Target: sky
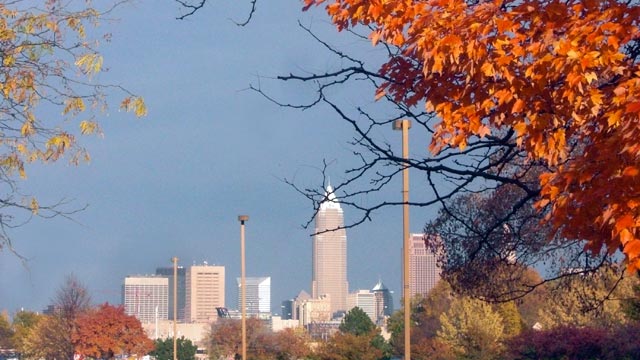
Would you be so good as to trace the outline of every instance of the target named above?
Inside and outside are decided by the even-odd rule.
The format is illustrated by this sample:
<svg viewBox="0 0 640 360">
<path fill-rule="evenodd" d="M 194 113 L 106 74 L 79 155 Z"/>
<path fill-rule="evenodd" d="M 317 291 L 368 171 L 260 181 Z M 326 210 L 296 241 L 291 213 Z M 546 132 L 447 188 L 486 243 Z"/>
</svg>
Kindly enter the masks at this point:
<svg viewBox="0 0 640 360">
<path fill-rule="evenodd" d="M 108 113 L 98 114 L 104 136 L 81 139 L 91 156 L 91 162 L 74 166 L 63 160 L 53 164 L 30 164 L 27 168 L 28 178 L 19 184 L 22 193 L 37 197 L 41 203 L 70 200 L 72 208 L 88 207 L 69 219 L 35 219 L 11 232 L 13 247 L 26 261 L 6 250 L 0 251 L 0 307 L 11 314 L 20 309 L 42 311 L 50 302 L 68 274 L 73 274 L 89 287 L 94 303 L 121 303 L 121 286 L 126 275 L 153 274 L 158 266 L 171 266 L 170 258 L 177 256 L 182 267 L 204 262 L 226 266 L 226 304 L 235 309 L 237 293 L 235 279 L 240 274 L 239 214 L 249 214 L 246 230 L 247 276 L 272 276 L 272 311 L 279 313 L 281 300 L 294 298 L 302 289 L 310 293 L 311 273 L 311 229 L 302 228 L 313 214 L 313 205 L 282 180 L 292 179 L 302 187 L 322 187 L 322 159 L 331 163 L 327 173 L 335 183 L 345 178 L 344 170 L 356 163 L 349 142 L 353 136 L 351 128 L 326 107 L 304 111 L 280 108 L 247 87 L 259 84 L 276 97 L 292 102 L 305 100 L 314 94 L 308 87 L 280 83 L 271 78 L 292 72 L 327 71 L 341 65 L 297 25 L 299 20 L 330 43 L 366 58 L 378 56 L 369 42 L 338 33 L 320 7 L 303 13 L 301 2 L 279 0 L 259 1 L 252 21 L 245 27 L 237 27 L 230 19 L 243 20 L 250 6 L 248 1 L 211 1 L 201 11 L 181 22 L 175 19 L 181 11 L 173 1 L 136 0 L 117 9 L 111 21 L 102 23 L 96 31 L 112 33 L 112 40 L 100 47 L 107 70 L 96 80 L 122 85 L 145 98 L 150 114 L 141 120 L 117 110 L 117 97 Z M 380 278 L 394 292 L 395 302 L 399 304 L 401 273 L 402 209 L 398 207 L 375 212 L 373 220 L 348 231 L 348 279 L 351 291 L 372 288 Z M 411 213 L 411 232 L 420 232 L 434 209 L 414 209 Z M 373 105 L 374 93 L 344 90 L 344 99 L 361 99 Z M 400 181 L 396 180 L 381 196 L 394 200 L 401 200 Z M 412 155 L 426 150 L 419 133 L 411 134 Z M 400 152 L 400 133 L 390 131 L 380 135 Z M 422 191 L 420 174 L 412 177 L 412 192 Z M 345 208 L 346 222 L 357 216 Z"/>
</svg>

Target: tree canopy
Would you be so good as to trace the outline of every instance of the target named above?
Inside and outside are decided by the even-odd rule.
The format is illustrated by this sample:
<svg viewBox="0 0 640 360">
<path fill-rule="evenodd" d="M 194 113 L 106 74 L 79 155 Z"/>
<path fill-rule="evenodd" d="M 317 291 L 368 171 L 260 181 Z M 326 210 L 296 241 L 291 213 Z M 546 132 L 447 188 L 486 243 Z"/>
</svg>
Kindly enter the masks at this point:
<svg viewBox="0 0 640 360">
<path fill-rule="evenodd" d="M 169 360 L 173 359 L 173 337 L 168 337 L 164 339 L 156 339 L 154 343 L 156 348 L 148 354 L 159 360 Z M 183 336 L 177 339 L 176 339 L 177 353 L 178 351 L 177 358 L 181 360 L 195 360 L 197 346 Z"/>
<path fill-rule="evenodd" d="M 369 333 L 375 330 L 376 326 L 371 319 L 360 307 L 355 307 L 348 311 L 345 316 L 340 325 L 339 330 L 344 333 L 350 333 L 354 335 L 358 336 Z"/>
<path fill-rule="evenodd" d="M 77 318 L 75 330 L 72 334 L 72 340 L 76 353 L 92 358 L 101 359 L 111 359 L 118 355 L 134 355 L 143 356 L 153 350 L 154 344 L 146 335 L 139 320 L 131 315 L 126 315 L 122 306 L 115 307 L 106 303 L 82 314 Z"/>
</svg>

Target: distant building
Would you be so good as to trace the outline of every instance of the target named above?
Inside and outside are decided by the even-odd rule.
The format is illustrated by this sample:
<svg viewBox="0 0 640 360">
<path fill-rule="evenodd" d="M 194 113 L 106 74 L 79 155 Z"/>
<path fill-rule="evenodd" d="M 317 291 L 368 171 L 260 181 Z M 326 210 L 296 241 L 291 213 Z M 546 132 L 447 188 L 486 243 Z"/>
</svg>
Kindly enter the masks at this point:
<svg viewBox="0 0 640 360">
<path fill-rule="evenodd" d="M 122 291 L 122 301 L 124 308 L 126 314 L 135 316 L 142 323 L 151 323 L 157 320 L 168 320 L 168 279 L 164 277 L 149 275 L 143 276 L 127 276 L 124 280 Z"/>
<path fill-rule="evenodd" d="M 300 315 L 301 305 L 306 301 L 311 299 L 311 297 L 306 291 L 302 290 L 301 290 L 297 296 L 292 300 L 292 304 L 291 319 L 296 320 L 300 320 Z"/>
<path fill-rule="evenodd" d="M 256 315 L 270 313 L 271 309 L 271 277 L 245 277 L 246 289 L 246 300 L 245 298 L 246 312 L 249 315 Z M 238 300 L 238 310 L 242 312 L 241 299 L 241 278 L 237 278 Z"/>
<path fill-rule="evenodd" d="M 325 194 L 326 200 L 322 202 L 316 215 L 315 228 L 315 234 L 312 241 L 312 297 L 316 299 L 327 294 L 330 299 L 331 303 L 330 309 L 333 314 L 347 309 L 346 300 L 348 292 L 347 271 L 347 239 L 344 224 L 343 212 L 332 187 L 328 184 Z"/>
<path fill-rule="evenodd" d="M 311 323 L 318 322 L 329 322 L 332 318 L 333 312 L 331 309 L 331 301 L 329 295 L 323 295 L 318 298 L 310 299 L 305 301 L 299 305 L 299 320 L 302 326 L 306 326 Z"/>
<path fill-rule="evenodd" d="M 185 312 L 185 320 L 188 322 L 208 322 L 217 319 L 217 307 L 225 307 L 225 266 L 214 266 L 205 264 L 203 265 L 196 265 L 188 267 L 186 271 L 186 289 Z"/>
<path fill-rule="evenodd" d="M 185 321 L 186 286 L 186 270 L 182 265 L 176 268 L 177 272 L 177 320 L 181 322 Z M 167 277 L 169 281 L 169 291 L 168 314 L 169 320 L 173 320 L 174 316 L 173 305 L 175 301 L 173 297 L 174 293 L 174 278 L 173 280 L 174 271 L 174 267 L 160 267 L 156 269 L 156 275 Z"/>
<path fill-rule="evenodd" d="M 206 339 L 207 334 L 210 332 L 210 328 L 209 324 L 201 323 L 176 323 L 177 336 L 178 338 L 183 337 L 190 340 L 197 345 L 203 344 Z M 169 320 L 164 320 L 157 323 L 149 323 L 143 324 L 143 328 L 147 336 L 152 339 L 160 339 L 173 338 L 173 321 Z"/>
<path fill-rule="evenodd" d="M 315 299 L 303 290 L 292 300 L 292 314 L 291 316 L 293 320 L 298 320 L 300 326 L 306 326 L 313 322 L 329 322 L 332 318 L 331 304 L 329 295 L 324 295 Z"/>
<path fill-rule="evenodd" d="M 384 323 L 384 319 L 392 314 L 394 310 L 393 301 L 392 295 L 390 291 L 382 282 L 380 279 L 377 284 L 373 288 L 371 291 L 374 295 L 375 299 L 375 311 L 376 315 L 373 321 L 380 325 Z"/>
<path fill-rule="evenodd" d="M 334 321 L 312 322 L 305 326 L 306 330 L 310 337 L 314 340 L 321 340 L 326 341 L 330 339 L 334 334 L 338 332 L 340 327 L 341 321 L 336 320 Z"/>
<path fill-rule="evenodd" d="M 59 312 L 61 308 L 59 305 L 55 305 L 52 304 L 48 305 L 47 306 L 42 312 L 44 315 L 53 315 Z"/>
<path fill-rule="evenodd" d="M 425 245 L 425 234 L 411 234 L 409 254 L 410 262 L 409 280 L 410 292 L 411 298 L 417 294 L 425 296 L 437 283 L 440 280 L 441 270 L 437 265 L 437 256 Z"/>
<path fill-rule="evenodd" d="M 367 314 L 374 323 L 376 322 L 376 303 L 375 294 L 368 290 L 357 290 L 349 294 L 347 298 L 347 304 L 348 310 L 358 307 Z"/>
<path fill-rule="evenodd" d="M 299 328 L 300 326 L 299 322 L 297 320 L 287 319 L 282 319 L 281 317 L 277 316 L 272 316 L 270 321 L 271 329 L 273 332 L 277 332 L 288 328 Z"/>
<path fill-rule="evenodd" d="M 286 300 L 282 301 L 281 306 L 281 316 L 282 320 L 289 320 L 293 319 L 293 305 L 294 301 L 295 300 L 291 299 L 290 300 Z"/>
</svg>

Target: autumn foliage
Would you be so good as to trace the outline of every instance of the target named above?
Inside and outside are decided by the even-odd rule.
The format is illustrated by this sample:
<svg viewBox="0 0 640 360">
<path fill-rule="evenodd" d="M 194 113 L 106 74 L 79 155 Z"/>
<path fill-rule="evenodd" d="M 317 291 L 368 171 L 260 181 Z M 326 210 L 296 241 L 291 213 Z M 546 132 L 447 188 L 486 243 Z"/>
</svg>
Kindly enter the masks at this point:
<svg viewBox="0 0 640 360">
<path fill-rule="evenodd" d="M 88 2 L 84 5 L 58 0 L 52 0 L 36 3 L 24 0 L 0 2 L 0 128 L 0 183 L 8 185 L 8 193 L 2 196 L 4 206 L 24 211 L 25 216 L 39 215 L 43 217 L 51 217 L 68 213 L 57 204 L 39 204 L 36 198 L 25 199 L 17 189 L 15 182 L 27 177 L 27 164 L 35 162 L 54 162 L 66 156 L 73 163 L 90 160 L 89 153 L 81 146 L 80 135 L 101 134 L 98 115 L 109 111 L 108 98 L 117 93 L 124 93 L 119 109 L 132 112 L 137 116 L 145 116 L 147 111 L 143 99 L 134 95 L 122 86 L 102 83 L 96 79 L 103 70 L 103 58 L 98 49 L 100 42 L 109 39 L 108 35 L 100 37 L 96 28 L 108 13 L 126 1 L 108 2 L 94 5 Z M 3 216 L 1 222 L 4 228 L 11 228 L 25 221 L 11 216 Z M 0 248 L 11 247 L 10 239 L 4 237 L 0 242 Z"/>
<path fill-rule="evenodd" d="M 464 148 L 471 139 L 513 131 L 517 134 L 517 146 L 526 151 L 529 161 L 542 163 L 548 169 L 539 177 L 540 189 L 538 209 L 550 204 L 549 222 L 567 238 L 586 240 L 586 248 L 595 253 L 604 249 L 610 253 L 620 249 L 625 253 L 629 269 L 640 269 L 640 181 L 640 145 L 637 141 L 640 136 L 640 70 L 637 59 L 640 49 L 637 41 L 639 8 L 636 2 L 608 1 L 552 1 L 336 0 L 305 0 L 305 7 L 326 3 L 327 12 L 340 30 L 364 24 L 373 44 L 384 42 L 401 50 L 380 67 L 379 73 L 388 80 L 377 89 L 377 97 L 386 96 L 410 106 L 425 104 L 427 110 L 435 112 L 439 118 L 430 146 L 431 152 L 435 154 L 448 147 Z"/>
<path fill-rule="evenodd" d="M 126 315 L 122 306 L 116 307 L 108 304 L 104 304 L 99 307 L 88 311 L 79 316 L 76 322 L 76 330 L 72 335 L 72 340 L 76 353 L 88 357 L 94 358 L 109 359 L 117 355 L 145 355 L 154 349 L 154 344 L 146 335 L 138 319 L 130 315 Z"/>
</svg>

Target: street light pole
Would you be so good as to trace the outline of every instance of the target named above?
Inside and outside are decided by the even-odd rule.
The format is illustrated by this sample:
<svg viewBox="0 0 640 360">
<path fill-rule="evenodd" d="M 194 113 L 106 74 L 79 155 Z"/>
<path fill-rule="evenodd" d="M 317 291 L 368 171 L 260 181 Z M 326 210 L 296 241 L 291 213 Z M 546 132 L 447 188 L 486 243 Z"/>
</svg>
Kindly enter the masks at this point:
<svg viewBox="0 0 640 360">
<path fill-rule="evenodd" d="M 178 282 L 177 273 L 177 264 L 178 260 L 177 256 L 172 258 L 173 266 L 173 360 L 177 360 L 177 299 L 177 280 Z"/>
<path fill-rule="evenodd" d="M 242 350 L 242 360 L 246 360 L 246 293 L 245 254 L 245 223 L 250 218 L 246 215 L 239 215 L 238 219 L 241 225 L 240 229 L 241 251 L 241 312 Z"/>
<path fill-rule="evenodd" d="M 410 268 L 409 249 L 410 245 L 409 222 L 409 166 L 405 163 L 402 173 L 403 181 L 403 186 L 402 190 L 403 198 L 403 288 L 404 310 L 404 346 L 405 360 L 411 360 L 410 323 L 411 316 L 410 291 L 410 280 L 409 276 Z M 397 120 L 393 122 L 393 130 L 402 130 L 402 156 L 404 160 L 408 160 L 408 131 L 411 127 L 411 120 Z"/>
</svg>

